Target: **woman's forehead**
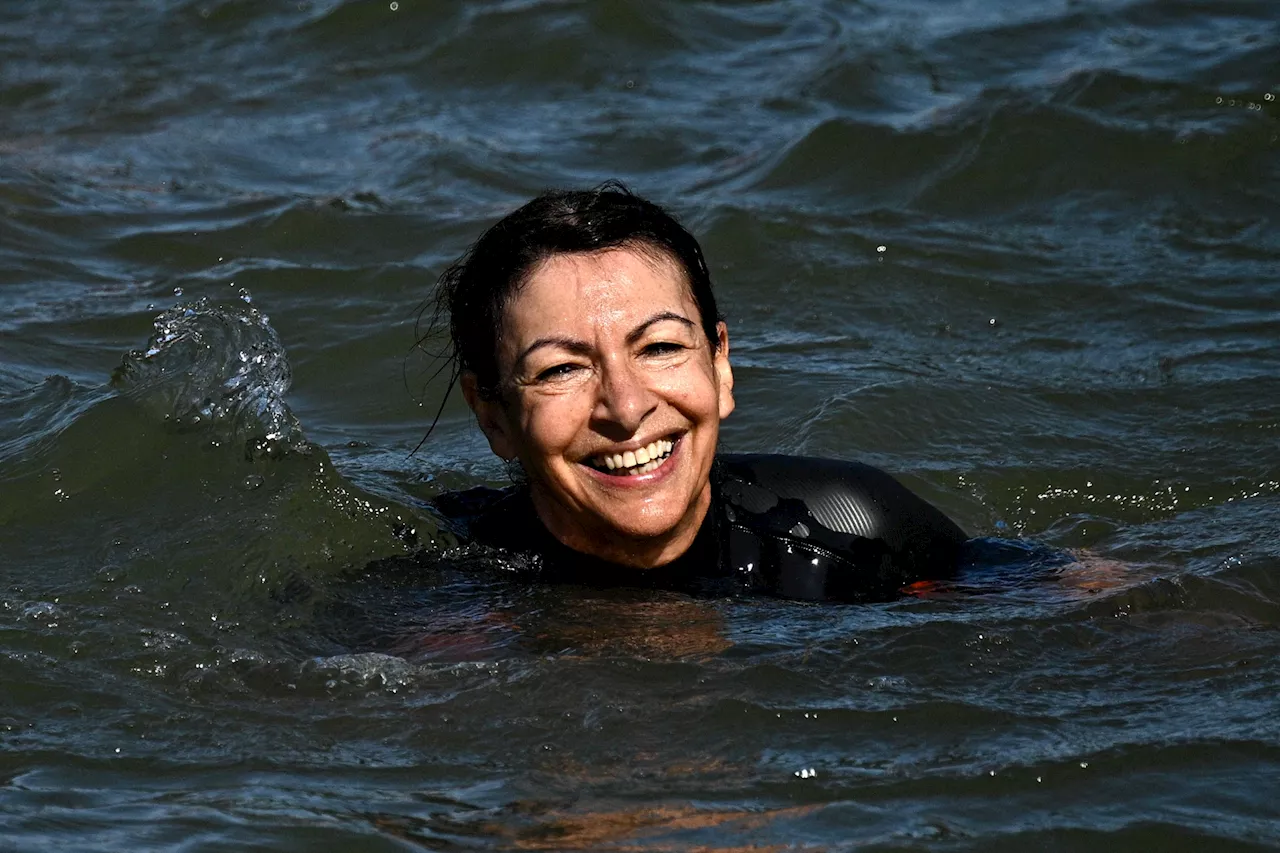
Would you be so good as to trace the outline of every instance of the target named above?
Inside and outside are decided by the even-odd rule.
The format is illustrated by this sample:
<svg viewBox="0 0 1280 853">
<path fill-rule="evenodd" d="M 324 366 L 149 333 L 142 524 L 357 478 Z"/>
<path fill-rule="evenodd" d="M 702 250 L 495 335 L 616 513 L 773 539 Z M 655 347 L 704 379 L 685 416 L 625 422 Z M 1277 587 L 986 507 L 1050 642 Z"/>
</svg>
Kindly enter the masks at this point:
<svg viewBox="0 0 1280 853">
<path fill-rule="evenodd" d="M 690 314 L 689 319 L 698 323 L 697 306 L 683 269 L 664 252 L 651 248 L 639 249 L 627 247 L 588 253 L 565 253 L 553 255 L 540 263 L 532 270 L 506 307 L 504 324 L 509 332 L 519 333 L 537 327 L 570 323 L 602 323 L 639 310 L 650 310 L 659 306 Z"/>
</svg>

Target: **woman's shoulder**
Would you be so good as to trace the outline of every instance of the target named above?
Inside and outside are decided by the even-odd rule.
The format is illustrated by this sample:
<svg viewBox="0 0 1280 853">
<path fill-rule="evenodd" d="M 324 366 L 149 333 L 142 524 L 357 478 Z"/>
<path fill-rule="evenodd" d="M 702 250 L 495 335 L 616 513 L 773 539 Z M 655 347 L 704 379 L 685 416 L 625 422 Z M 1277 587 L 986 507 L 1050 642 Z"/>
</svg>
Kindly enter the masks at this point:
<svg viewBox="0 0 1280 853">
<path fill-rule="evenodd" d="M 514 543 L 523 538 L 517 534 L 526 533 L 534 514 L 526 489 L 516 486 L 501 488 L 479 486 L 463 490 L 442 493 L 431 500 L 432 507 L 451 532 L 465 541 Z"/>
<path fill-rule="evenodd" d="M 836 533 L 870 539 L 900 541 L 913 537 L 922 528 L 958 541 L 966 539 L 962 530 L 943 513 L 884 471 L 864 463 L 838 459 L 770 454 L 722 454 L 716 458 L 722 496 L 729 504 L 748 513 L 796 516 L 791 523 L 814 521 L 818 527 Z"/>
<path fill-rule="evenodd" d="M 729 558 L 735 569 L 752 577 L 756 583 L 791 597 L 854 600 L 891 596 L 900 587 L 918 580 L 950 576 L 956 565 L 966 534 L 942 512 L 879 468 L 847 460 L 767 454 L 723 454 L 717 457 L 716 485 L 722 516 L 728 527 Z"/>
</svg>

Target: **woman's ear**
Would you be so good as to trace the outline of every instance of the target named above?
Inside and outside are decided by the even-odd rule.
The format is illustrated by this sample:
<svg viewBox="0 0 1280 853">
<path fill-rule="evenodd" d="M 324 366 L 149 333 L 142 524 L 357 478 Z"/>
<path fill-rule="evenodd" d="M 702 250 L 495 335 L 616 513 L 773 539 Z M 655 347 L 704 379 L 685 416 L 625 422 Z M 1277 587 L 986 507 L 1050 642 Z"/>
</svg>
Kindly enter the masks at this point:
<svg viewBox="0 0 1280 853">
<path fill-rule="evenodd" d="M 718 322 L 717 327 L 718 344 L 713 358 L 718 384 L 718 395 L 719 415 L 722 420 L 730 415 L 735 407 L 735 401 L 733 395 L 733 377 L 729 357 L 729 342 L 727 326 L 724 322 Z"/>
<path fill-rule="evenodd" d="M 513 434 L 500 401 L 488 399 L 481 394 L 476 375 L 471 371 L 463 371 L 460 376 L 460 384 L 464 398 L 476 417 L 493 453 L 505 461 L 510 461 L 517 456 L 512 438 Z"/>
</svg>

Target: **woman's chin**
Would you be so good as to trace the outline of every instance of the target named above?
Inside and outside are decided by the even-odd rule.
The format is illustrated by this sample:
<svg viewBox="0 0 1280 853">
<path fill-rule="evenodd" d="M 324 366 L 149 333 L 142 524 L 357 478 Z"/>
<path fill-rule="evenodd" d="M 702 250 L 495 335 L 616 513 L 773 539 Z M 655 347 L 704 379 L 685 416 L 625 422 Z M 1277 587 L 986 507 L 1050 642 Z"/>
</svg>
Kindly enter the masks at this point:
<svg viewBox="0 0 1280 853">
<path fill-rule="evenodd" d="M 677 470 L 671 470 L 668 476 L 650 482 L 645 486 L 606 491 L 597 494 L 592 519 L 584 519 L 587 525 L 625 539 L 654 541 L 684 535 L 690 525 L 696 528 L 706 509 L 698 504 L 709 504 Z"/>
<path fill-rule="evenodd" d="M 660 513 L 649 517 L 643 516 L 638 518 L 633 516 L 603 518 L 601 526 L 619 540 L 629 540 L 642 543 L 657 543 L 677 537 L 682 531 L 683 514 L 669 513 Z"/>
<path fill-rule="evenodd" d="M 575 550 L 614 562 L 641 567 L 659 565 L 674 559 L 686 550 L 695 538 L 705 510 L 700 514 L 692 508 L 688 500 L 665 501 L 651 497 L 643 501 L 610 501 L 604 506 L 597 506 L 593 512 L 556 517 L 540 514 L 549 531 L 564 544 Z"/>
<path fill-rule="evenodd" d="M 535 507 L 546 526 L 557 539 L 575 550 L 632 565 L 654 565 L 672 560 L 691 544 L 710 503 L 710 490 L 705 481 L 702 489 L 697 488 L 696 454 L 688 453 L 683 441 L 677 441 L 674 451 L 658 468 L 629 476 L 603 471 L 582 463 L 570 463 L 570 468 L 559 470 L 559 479 L 563 492 L 533 488 Z"/>
</svg>

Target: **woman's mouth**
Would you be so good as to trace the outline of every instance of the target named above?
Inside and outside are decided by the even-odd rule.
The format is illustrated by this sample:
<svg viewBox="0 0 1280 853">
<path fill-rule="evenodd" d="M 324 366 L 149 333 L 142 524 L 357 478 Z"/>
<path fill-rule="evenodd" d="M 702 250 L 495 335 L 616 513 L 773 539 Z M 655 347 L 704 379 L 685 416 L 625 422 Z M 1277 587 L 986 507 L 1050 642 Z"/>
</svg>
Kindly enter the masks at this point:
<svg viewBox="0 0 1280 853">
<path fill-rule="evenodd" d="M 622 453 L 592 457 L 585 461 L 589 466 L 609 475 L 622 477 L 643 475 L 655 470 L 662 466 L 671 455 L 676 442 L 668 439 L 658 439 L 644 447 Z"/>
</svg>

